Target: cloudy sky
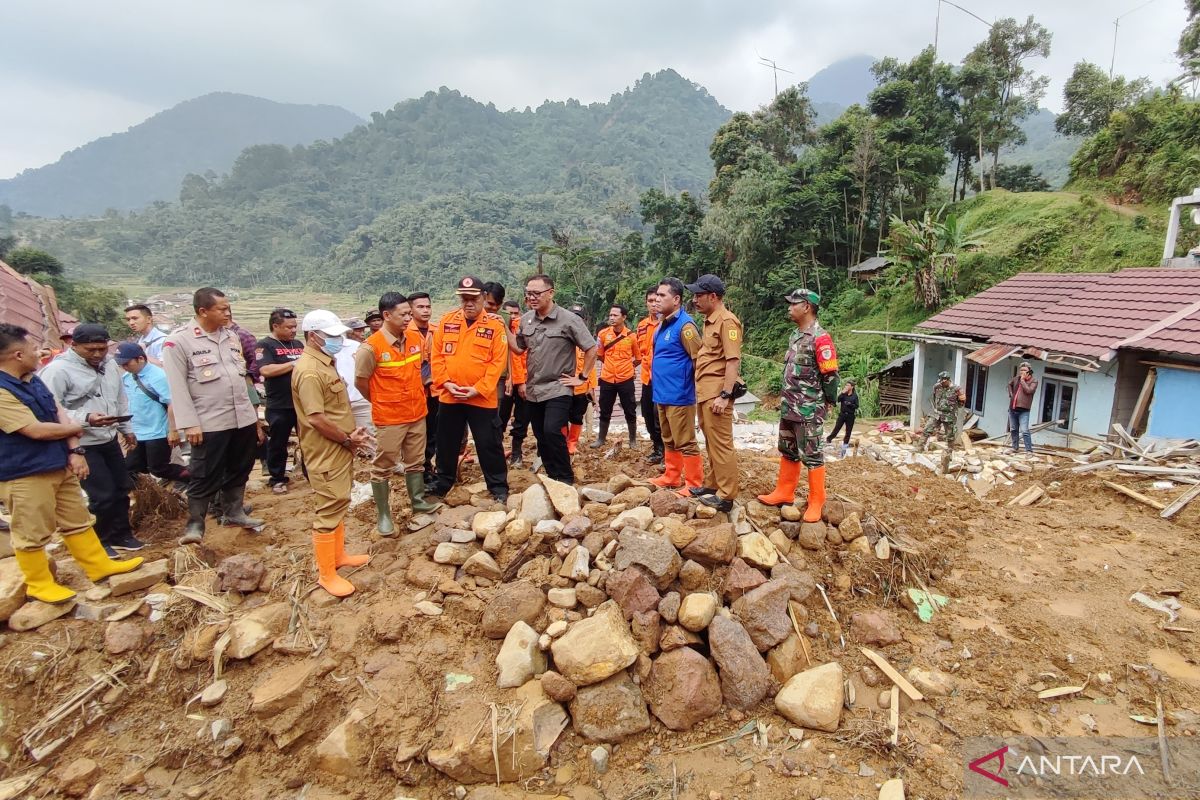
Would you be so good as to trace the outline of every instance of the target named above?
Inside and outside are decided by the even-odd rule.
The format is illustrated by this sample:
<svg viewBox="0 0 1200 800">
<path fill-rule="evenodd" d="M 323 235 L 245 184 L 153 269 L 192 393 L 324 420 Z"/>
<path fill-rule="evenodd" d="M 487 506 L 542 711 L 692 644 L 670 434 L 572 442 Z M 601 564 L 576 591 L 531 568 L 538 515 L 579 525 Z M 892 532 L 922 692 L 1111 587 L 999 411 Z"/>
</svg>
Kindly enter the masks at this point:
<svg viewBox="0 0 1200 800">
<path fill-rule="evenodd" d="M 802 80 L 839 58 L 861 53 L 910 57 L 932 41 L 938 0 L 611 0 L 600 2 L 533 0 L 122 0 L 2 0 L 0 18 L 5 40 L 0 50 L 0 92 L 6 111 L 0 130 L 0 179 L 56 160 L 65 151 L 104 135 L 121 131 L 178 102 L 216 90 L 240 92 L 286 102 L 337 104 L 363 116 L 444 85 L 501 108 L 536 106 L 545 99 L 604 100 L 645 74 L 668 66 L 707 88 L 721 103 L 735 110 L 755 108 L 772 96 L 771 72 L 757 65 L 757 54 L 772 58 Z M 1053 79 L 1044 105 L 1058 110 L 1062 83 L 1077 60 L 1090 60 L 1107 67 L 1111 54 L 1114 18 L 1137 8 L 1121 21 L 1115 70 L 1131 76 L 1144 75 L 1158 85 L 1179 73 L 1173 54 L 1185 18 L 1183 0 L 1153 0 L 1141 9 L 1139 0 L 961 0 L 957 3 L 986 19 L 1032 14 L 1054 34 L 1051 58 L 1035 66 Z M 943 4 L 938 55 L 956 62 L 987 33 L 984 23 Z"/>
</svg>

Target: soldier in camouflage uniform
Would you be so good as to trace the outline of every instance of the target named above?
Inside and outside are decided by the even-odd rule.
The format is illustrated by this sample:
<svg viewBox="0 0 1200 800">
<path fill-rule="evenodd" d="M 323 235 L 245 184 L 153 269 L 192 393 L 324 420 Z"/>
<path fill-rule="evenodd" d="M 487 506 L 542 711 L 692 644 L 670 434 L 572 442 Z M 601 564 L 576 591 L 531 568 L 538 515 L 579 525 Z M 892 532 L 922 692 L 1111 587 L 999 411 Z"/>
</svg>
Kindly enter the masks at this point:
<svg viewBox="0 0 1200 800">
<path fill-rule="evenodd" d="M 934 414 L 926 423 L 920 441 L 919 450 L 924 452 L 930 437 L 940 429 L 944 431 L 947 450 L 942 459 L 942 473 L 948 470 L 951 455 L 957 439 L 958 411 L 966 402 L 965 392 L 961 388 L 951 383 L 951 377 L 947 371 L 941 371 L 938 376 L 938 381 L 934 386 L 932 400 Z"/>
<path fill-rule="evenodd" d="M 820 298 L 817 293 L 799 288 L 787 296 L 790 317 L 798 329 L 791 335 L 784 369 L 778 446 L 781 456 L 777 486 L 770 494 L 758 496 L 758 500 L 767 505 L 783 505 L 793 502 L 799 479 L 801 461 L 808 468 L 809 494 L 803 521 L 815 522 L 821 519 L 825 497 L 825 473 L 822 429 L 827 408 L 836 400 L 838 389 L 838 366 L 836 352 L 831 338 L 816 321 Z"/>
</svg>

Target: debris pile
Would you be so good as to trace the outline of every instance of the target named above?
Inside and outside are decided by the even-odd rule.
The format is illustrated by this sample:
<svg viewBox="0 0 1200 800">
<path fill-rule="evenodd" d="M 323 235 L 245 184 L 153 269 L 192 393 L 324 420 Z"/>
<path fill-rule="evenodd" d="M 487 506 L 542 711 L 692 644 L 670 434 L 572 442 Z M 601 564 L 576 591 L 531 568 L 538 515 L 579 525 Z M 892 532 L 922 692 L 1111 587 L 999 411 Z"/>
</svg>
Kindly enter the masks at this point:
<svg viewBox="0 0 1200 800">
<path fill-rule="evenodd" d="M 1105 486 L 1160 512 L 1161 518 L 1170 519 L 1181 511 L 1200 494 L 1200 443 L 1193 439 L 1181 440 L 1152 439 L 1145 437 L 1140 441 L 1131 436 L 1121 424 L 1113 424 L 1113 437 L 1108 442 L 1097 442 L 1096 446 L 1076 460 L 1079 464 L 1071 469 L 1073 473 L 1111 472 L 1120 477 L 1136 479 L 1147 484 L 1140 491 L 1109 480 L 1103 480 Z M 1166 502 L 1151 496 L 1145 492 L 1173 491 L 1178 483 L 1188 487 Z"/>
</svg>

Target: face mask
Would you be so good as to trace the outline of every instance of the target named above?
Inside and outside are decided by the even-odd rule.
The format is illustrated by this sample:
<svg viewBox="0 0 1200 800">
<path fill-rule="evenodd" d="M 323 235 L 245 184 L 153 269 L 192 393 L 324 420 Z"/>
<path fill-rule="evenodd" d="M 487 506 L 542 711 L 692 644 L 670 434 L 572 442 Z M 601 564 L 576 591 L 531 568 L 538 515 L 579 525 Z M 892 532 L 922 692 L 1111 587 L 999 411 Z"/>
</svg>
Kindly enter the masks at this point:
<svg viewBox="0 0 1200 800">
<path fill-rule="evenodd" d="M 337 355 L 342 350 L 344 343 L 344 336 L 326 336 L 321 348 L 323 352 L 332 357 Z"/>
</svg>

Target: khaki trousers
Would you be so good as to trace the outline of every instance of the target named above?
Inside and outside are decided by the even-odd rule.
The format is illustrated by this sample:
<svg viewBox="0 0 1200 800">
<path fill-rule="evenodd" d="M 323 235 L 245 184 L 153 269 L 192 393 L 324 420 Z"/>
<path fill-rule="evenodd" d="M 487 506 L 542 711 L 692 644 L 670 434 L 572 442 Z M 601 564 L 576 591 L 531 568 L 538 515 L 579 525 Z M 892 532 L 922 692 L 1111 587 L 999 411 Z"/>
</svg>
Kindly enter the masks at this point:
<svg viewBox="0 0 1200 800">
<path fill-rule="evenodd" d="M 711 400 L 698 404 L 699 425 L 705 436 L 708 459 L 703 482 L 704 487 L 716 488 L 719 499 L 730 500 L 735 498 L 740 488 L 738 461 L 733 436 L 733 407 L 731 402 L 723 414 L 718 415 L 711 411 Z"/>
<path fill-rule="evenodd" d="M 390 478 L 396 466 L 403 464 L 405 472 L 423 472 L 426 442 L 426 422 L 424 418 L 413 422 L 396 425 L 378 426 L 376 434 L 377 453 L 372 465 L 372 479 L 376 481 L 385 481 Z"/>
<path fill-rule="evenodd" d="M 678 451 L 686 455 L 699 455 L 699 451 L 696 441 L 695 430 L 696 406 L 692 405 L 684 406 L 671 406 L 659 404 L 658 409 L 660 425 L 665 449 Z"/>
<path fill-rule="evenodd" d="M 11 542 L 14 550 L 37 550 L 47 545 L 56 529 L 65 537 L 92 529 L 95 519 L 84 502 L 79 479 L 66 468 L 59 470 L 0 482 L 0 498 L 11 516 Z"/>
<path fill-rule="evenodd" d="M 350 506 L 350 498 L 352 486 L 352 471 L 353 457 L 350 450 L 338 447 L 345 454 L 334 467 L 323 471 L 308 470 L 309 483 L 314 493 L 316 504 L 313 525 L 314 529 L 320 531 L 332 531 L 342 522 Z"/>
</svg>

